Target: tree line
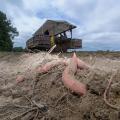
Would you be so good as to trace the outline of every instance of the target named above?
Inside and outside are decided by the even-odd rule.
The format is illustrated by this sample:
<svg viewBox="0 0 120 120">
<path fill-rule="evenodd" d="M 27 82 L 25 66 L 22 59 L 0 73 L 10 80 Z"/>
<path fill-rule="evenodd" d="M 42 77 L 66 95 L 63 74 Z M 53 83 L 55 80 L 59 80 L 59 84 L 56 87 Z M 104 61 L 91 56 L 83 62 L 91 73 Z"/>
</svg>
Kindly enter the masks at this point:
<svg viewBox="0 0 120 120">
<path fill-rule="evenodd" d="M 13 44 L 12 39 L 13 41 L 14 37 L 18 36 L 19 34 L 16 28 L 14 27 L 13 26 L 11 22 L 7 17 L 6 14 L 1 11 L 0 12 L 0 51 L 12 51 L 13 49 Z"/>
</svg>

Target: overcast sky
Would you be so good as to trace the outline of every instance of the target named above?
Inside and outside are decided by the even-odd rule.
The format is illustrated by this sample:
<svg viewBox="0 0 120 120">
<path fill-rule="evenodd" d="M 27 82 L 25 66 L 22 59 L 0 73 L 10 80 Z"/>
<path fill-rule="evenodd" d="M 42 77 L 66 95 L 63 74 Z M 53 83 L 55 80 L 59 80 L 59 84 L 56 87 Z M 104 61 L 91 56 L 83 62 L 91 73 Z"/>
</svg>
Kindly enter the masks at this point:
<svg viewBox="0 0 120 120">
<path fill-rule="evenodd" d="M 77 27 L 78 28 L 73 31 L 74 33 L 74 37 L 82 38 L 83 40 L 83 48 L 86 50 L 120 50 L 120 0 L 0 0 L 0 10 L 6 13 L 9 19 L 11 19 L 13 25 L 18 29 L 19 33 L 19 37 L 15 38 L 14 40 L 15 44 L 13 45 L 18 46 L 25 46 L 25 44 L 26 40 L 30 38 L 32 35 L 47 19 L 64 20 L 68 21 L 76 25 Z"/>
</svg>

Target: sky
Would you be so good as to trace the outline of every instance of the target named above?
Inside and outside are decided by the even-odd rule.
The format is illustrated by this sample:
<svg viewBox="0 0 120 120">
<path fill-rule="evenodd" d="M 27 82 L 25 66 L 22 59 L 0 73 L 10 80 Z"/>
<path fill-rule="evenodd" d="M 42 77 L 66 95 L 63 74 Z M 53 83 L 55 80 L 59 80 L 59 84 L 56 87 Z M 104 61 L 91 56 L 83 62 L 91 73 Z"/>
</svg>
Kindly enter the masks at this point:
<svg viewBox="0 0 120 120">
<path fill-rule="evenodd" d="M 82 50 L 120 50 L 120 0 L 0 0 L 0 10 L 6 13 L 8 18 L 12 21 L 13 26 L 15 26 L 19 32 L 19 36 L 14 39 L 14 46 L 20 46 L 25 47 L 26 42 L 34 33 L 47 19 L 60 20 L 65 20 L 72 23 L 76 25 L 77 27 L 73 32 L 73 37 L 75 38 L 79 38 L 83 40 L 83 46 Z"/>
</svg>

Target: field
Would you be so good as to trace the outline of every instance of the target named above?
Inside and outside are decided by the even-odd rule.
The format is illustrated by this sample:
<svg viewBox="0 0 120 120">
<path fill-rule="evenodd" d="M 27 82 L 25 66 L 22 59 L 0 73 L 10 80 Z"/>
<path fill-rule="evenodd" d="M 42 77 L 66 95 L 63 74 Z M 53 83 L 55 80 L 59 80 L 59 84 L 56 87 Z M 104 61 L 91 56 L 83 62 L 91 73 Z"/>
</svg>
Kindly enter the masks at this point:
<svg viewBox="0 0 120 120">
<path fill-rule="evenodd" d="M 45 74 L 40 74 L 36 73 L 36 69 L 40 66 L 50 61 L 59 59 L 59 57 L 68 59 L 72 56 L 72 53 L 68 53 L 60 54 L 59 56 L 55 54 L 49 55 L 43 52 L 35 53 L 12 53 L 6 52 L 0 53 L 0 120 L 120 120 L 120 60 L 120 52 L 98 51 L 99 52 L 80 52 L 76 53 L 79 58 L 90 65 L 92 69 L 86 70 L 78 70 L 75 76 L 77 80 L 84 83 L 88 86 L 88 90 L 86 95 L 82 96 L 76 94 L 67 89 L 62 82 L 62 73 L 65 67 L 66 66 L 60 65 L 53 68 Z M 107 102 L 108 100 L 110 104 L 108 106 L 104 100 L 104 92 L 108 85 L 110 79 L 113 79 L 112 83 L 111 88 L 108 92 L 109 94 L 107 98 Z"/>
</svg>

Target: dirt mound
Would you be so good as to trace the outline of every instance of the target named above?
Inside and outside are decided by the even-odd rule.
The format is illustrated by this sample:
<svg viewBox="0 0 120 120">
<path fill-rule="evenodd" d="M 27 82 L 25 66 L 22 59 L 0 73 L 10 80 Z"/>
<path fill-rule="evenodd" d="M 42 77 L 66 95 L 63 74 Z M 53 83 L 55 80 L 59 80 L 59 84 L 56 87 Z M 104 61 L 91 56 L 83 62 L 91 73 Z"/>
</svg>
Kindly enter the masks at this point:
<svg viewBox="0 0 120 120">
<path fill-rule="evenodd" d="M 108 84 L 108 80 L 110 79 L 112 72 L 108 72 L 100 70 L 101 69 L 81 70 L 77 71 L 76 75 L 75 76 L 78 80 L 86 84 L 87 84 L 88 90 L 87 94 L 85 96 L 81 96 L 76 94 L 64 87 L 64 86 L 61 79 L 62 79 L 62 73 L 65 67 L 66 66 L 60 65 L 56 67 L 55 67 L 47 73 L 45 74 L 35 74 L 34 79 L 26 76 L 25 80 L 22 82 L 9 88 L 0 90 L 1 99 L 9 98 L 9 101 L 6 100 L 6 104 L 1 104 L 0 109 L 0 119 L 3 120 L 41 120 L 75 120 L 119 120 L 120 118 L 120 111 L 118 110 L 113 109 L 107 105 L 105 103 L 103 99 L 103 94 Z M 119 80 L 120 76 L 120 72 L 118 71 L 116 75 L 114 77 L 113 84 L 109 93 L 109 100 L 111 104 L 118 105 L 120 104 L 120 92 L 116 87 L 120 86 Z M 48 61 L 42 61 L 45 63 Z"/>
</svg>

